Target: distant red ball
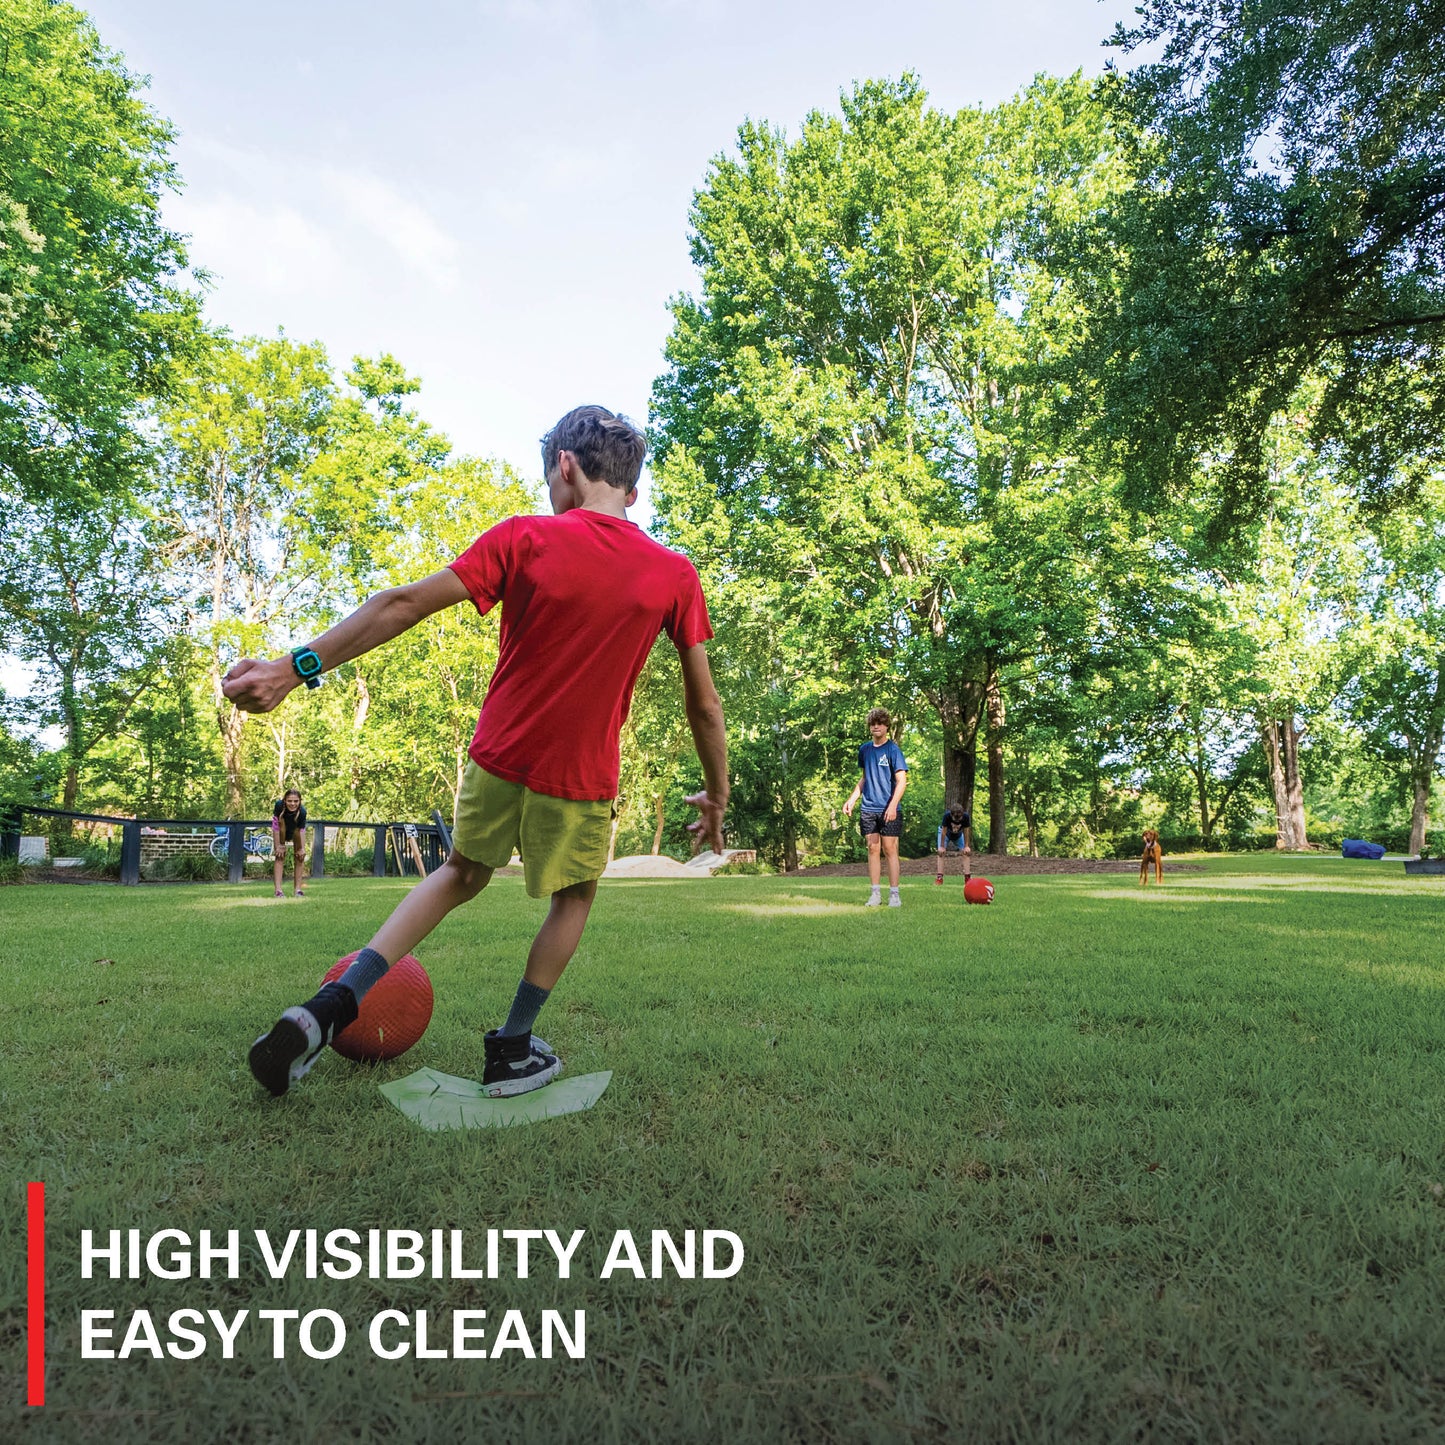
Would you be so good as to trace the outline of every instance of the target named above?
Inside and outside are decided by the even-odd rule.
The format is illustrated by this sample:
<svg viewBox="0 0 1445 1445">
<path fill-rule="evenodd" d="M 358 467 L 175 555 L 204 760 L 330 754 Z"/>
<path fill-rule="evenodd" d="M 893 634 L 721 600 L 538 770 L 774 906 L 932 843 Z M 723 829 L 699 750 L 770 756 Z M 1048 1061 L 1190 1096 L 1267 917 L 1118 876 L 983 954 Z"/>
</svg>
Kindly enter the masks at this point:
<svg viewBox="0 0 1445 1445">
<path fill-rule="evenodd" d="M 976 877 L 970 879 L 965 885 L 964 893 L 966 904 L 990 904 L 994 897 L 994 887 L 989 879 L 981 877 Z"/>
<path fill-rule="evenodd" d="M 357 1019 L 332 1040 L 331 1047 L 351 1060 L 372 1062 L 397 1058 L 420 1040 L 432 1015 L 434 999 L 430 978 L 417 960 L 408 953 L 392 965 L 361 1001 Z M 323 983 L 339 978 L 359 954 L 353 952 L 337 961 L 326 973 Z"/>
</svg>

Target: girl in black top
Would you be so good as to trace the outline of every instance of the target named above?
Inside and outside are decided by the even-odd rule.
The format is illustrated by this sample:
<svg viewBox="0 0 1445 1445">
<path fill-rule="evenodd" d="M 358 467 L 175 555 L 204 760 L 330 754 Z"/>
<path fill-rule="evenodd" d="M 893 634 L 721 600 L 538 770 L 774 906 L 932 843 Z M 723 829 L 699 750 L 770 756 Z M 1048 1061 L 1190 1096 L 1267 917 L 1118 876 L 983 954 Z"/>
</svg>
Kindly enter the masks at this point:
<svg viewBox="0 0 1445 1445">
<path fill-rule="evenodd" d="M 282 799 L 276 801 L 273 807 L 274 873 L 275 897 L 283 897 L 285 847 L 289 842 L 293 846 L 294 866 L 294 893 L 296 897 L 304 896 L 303 877 L 305 858 L 305 833 L 307 814 L 299 791 L 293 788 L 288 790 Z"/>
<path fill-rule="evenodd" d="M 957 850 L 961 852 L 965 878 L 969 877 L 971 850 L 971 814 L 956 802 L 943 813 L 937 834 L 937 867 L 935 883 L 941 885 L 944 880 L 944 861 L 946 851 Z"/>
</svg>

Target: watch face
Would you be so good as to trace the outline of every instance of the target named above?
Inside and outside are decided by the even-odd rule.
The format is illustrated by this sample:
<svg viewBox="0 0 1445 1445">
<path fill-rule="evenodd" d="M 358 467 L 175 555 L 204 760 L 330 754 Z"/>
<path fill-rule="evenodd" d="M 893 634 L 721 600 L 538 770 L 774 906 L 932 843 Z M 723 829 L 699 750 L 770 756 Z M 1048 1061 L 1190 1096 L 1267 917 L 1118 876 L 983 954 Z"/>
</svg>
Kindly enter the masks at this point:
<svg viewBox="0 0 1445 1445">
<path fill-rule="evenodd" d="M 312 649 L 299 649 L 292 653 L 295 669 L 302 678 L 310 678 L 322 672 L 322 663 L 318 655 Z"/>
</svg>

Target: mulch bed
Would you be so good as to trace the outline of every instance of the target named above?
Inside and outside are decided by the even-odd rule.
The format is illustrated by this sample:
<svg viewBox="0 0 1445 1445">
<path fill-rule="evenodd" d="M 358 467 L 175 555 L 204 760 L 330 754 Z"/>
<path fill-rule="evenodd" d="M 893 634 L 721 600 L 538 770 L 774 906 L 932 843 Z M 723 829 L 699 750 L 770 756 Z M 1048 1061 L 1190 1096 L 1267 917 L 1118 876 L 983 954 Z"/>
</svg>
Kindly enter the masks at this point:
<svg viewBox="0 0 1445 1445">
<path fill-rule="evenodd" d="M 1139 860 L 1108 860 L 990 855 L 974 853 L 971 865 L 973 875 L 992 878 L 1007 875 L 1073 874 L 1138 874 Z M 867 863 L 859 861 L 799 869 L 797 876 L 867 876 Z M 905 875 L 935 875 L 936 859 L 930 855 L 920 858 L 900 858 L 900 872 Z M 1166 859 L 1165 872 L 1203 872 L 1200 864 L 1177 863 Z M 956 855 L 948 855 L 945 866 L 946 877 L 962 876 L 961 862 Z"/>
</svg>

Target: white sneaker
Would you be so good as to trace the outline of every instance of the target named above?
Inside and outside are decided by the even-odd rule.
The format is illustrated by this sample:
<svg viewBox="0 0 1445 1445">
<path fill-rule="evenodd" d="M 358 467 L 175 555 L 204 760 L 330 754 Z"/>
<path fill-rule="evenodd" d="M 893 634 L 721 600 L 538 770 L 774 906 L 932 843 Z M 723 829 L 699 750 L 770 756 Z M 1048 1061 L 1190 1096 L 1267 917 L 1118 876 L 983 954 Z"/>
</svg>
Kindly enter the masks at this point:
<svg viewBox="0 0 1445 1445">
<path fill-rule="evenodd" d="M 898 890 L 890 890 L 889 902 L 889 906 L 894 908 L 901 907 L 901 898 Z"/>
<path fill-rule="evenodd" d="M 878 890 L 874 890 L 870 895 L 864 906 L 870 908 L 875 908 L 881 906 L 881 896 Z"/>
</svg>

